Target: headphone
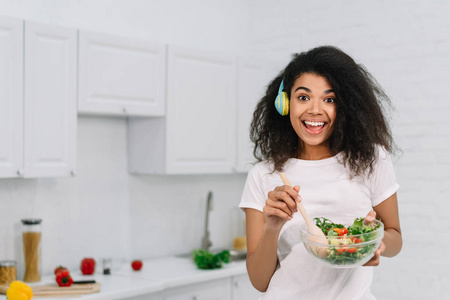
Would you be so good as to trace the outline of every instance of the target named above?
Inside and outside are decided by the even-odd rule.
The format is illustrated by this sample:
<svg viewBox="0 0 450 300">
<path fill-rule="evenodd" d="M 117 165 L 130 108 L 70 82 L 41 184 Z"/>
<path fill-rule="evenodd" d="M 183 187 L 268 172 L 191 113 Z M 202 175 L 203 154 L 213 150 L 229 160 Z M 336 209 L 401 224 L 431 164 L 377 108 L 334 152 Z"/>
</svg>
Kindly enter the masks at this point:
<svg viewBox="0 0 450 300">
<path fill-rule="evenodd" d="M 288 115 L 289 111 L 289 99 L 287 94 L 284 90 L 284 77 L 283 79 L 278 90 L 278 94 L 275 100 L 275 105 L 276 109 L 280 115 L 284 116 Z"/>
</svg>

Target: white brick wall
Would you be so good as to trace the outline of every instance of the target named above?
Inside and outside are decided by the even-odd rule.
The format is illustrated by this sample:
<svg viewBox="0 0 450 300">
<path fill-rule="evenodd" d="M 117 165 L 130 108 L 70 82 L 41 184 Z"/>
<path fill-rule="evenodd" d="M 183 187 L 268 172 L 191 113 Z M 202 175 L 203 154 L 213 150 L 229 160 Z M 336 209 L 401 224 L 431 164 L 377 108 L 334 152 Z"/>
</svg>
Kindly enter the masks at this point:
<svg viewBox="0 0 450 300">
<path fill-rule="evenodd" d="M 303 51 L 324 44 L 338 46 L 366 66 L 388 93 L 396 109 L 392 116 L 393 132 L 397 142 L 404 153 L 395 160 L 396 173 L 400 185 L 399 196 L 400 214 L 404 243 L 402 252 L 395 258 L 383 258 L 379 267 L 375 268 L 373 293 L 380 299 L 449 299 L 447 289 L 450 283 L 450 256 L 446 253 L 450 246 L 450 160 L 449 156 L 450 138 L 449 124 L 450 98 L 448 91 L 450 84 L 450 17 L 450 2 L 446 1 L 303 1 L 293 0 L 271 1 L 249 0 L 251 33 L 250 52 L 262 53 L 266 57 L 289 60 L 291 53 Z"/>
</svg>

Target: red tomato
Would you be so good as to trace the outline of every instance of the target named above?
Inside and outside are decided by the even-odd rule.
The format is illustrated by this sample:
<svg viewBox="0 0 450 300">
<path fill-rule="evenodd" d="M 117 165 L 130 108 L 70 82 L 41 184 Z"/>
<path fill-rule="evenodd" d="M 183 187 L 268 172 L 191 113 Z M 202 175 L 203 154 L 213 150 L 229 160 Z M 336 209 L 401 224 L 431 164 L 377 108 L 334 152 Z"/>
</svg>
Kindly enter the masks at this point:
<svg viewBox="0 0 450 300">
<path fill-rule="evenodd" d="M 338 247 L 337 252 L 338 254 L 342 254 L 344 251 L 345 253 L 348 247 L 347 246 L 343 246 L 339 248 Z"/>
<path fill-rule="evenodd" d="M 133 270 L 138 271 L 142 268 L 143 264 L 141 260 L 135 260 L 133 261 L 132 261 L 131 265 L 133 269 Z"/>
<path fill-rule="evenodd" d="M 61 265 L 57 267 L 54 269 L 54 274 L 56 275 L 61 272 L 63 271 L 67 271 L 69 270 L 65 267 Z"/>
<path fill-rule="evenodd" d="M 358 238 L 352 237 L 351 239 L 353 243 L 360 243 L 364 241 L 360 238 Z"/>
<path fill-rule="evenodd" d="M 347 246 L 343 246 L 337 249 L 337 251 L 338 254 L 341 254 L 345 252 L 349 253 L 353 253 L 356 252 L 357 249 L 353 247 L 351 248 L 350 248 Z"/>
<path fill-rule="evenodd" d="M 342 236 L 348 232 L 349 231 L 345 228 L 333 228 L 334 231 L 338 233 L 339 236 Z"/>
<path fill-rule="evenodd" d="M 84 258 L 81 263 L 80 268 L 83 275 L 89 275 L 94 273 L 95 269 L 96 262 L 95 261 L 93 258 Z"/>
</svg>

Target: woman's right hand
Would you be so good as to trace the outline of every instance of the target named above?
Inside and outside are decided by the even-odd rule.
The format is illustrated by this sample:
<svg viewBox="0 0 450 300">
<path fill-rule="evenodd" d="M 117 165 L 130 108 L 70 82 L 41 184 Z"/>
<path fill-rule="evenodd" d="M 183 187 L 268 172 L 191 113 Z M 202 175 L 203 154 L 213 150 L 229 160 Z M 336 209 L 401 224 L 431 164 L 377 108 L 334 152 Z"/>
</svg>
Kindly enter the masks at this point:
<svg viewBox="0 0 450 300">
<path fill-rule="evenodd" d="M 273 191 L 268 192 L 268 199 L 266 200 L 266 204 L 263 209 L 263 213 L 265 218 L 266 225 L 273 229 L 280 230 L 281 228 L 287 221 L 292 219 L 293 213 L 297 212 L 297 202 L 301 202 L 301 198 L 298 193 L 301 187 L 297 185 L 293 187 L 286 185 L 276 187 Z"/>
</svg>

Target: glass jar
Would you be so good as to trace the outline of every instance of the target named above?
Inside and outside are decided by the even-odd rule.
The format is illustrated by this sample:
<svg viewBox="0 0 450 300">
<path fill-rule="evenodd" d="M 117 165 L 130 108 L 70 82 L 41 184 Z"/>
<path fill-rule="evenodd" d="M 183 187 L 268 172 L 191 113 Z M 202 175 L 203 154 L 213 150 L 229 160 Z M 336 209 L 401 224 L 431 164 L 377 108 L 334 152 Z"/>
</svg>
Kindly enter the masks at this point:
<svg viewBox="0 0 450 300">
<path fill-rule="evenodd" d="M 110 258 L 103 258 L 102 262 L 103 264 L 103 274 L 106 275 L 110 275 L 111 273 L 111 267 L 112 259 Z"/>
<path fill-rule="evenodd" d="M 235 250 L 242 251 L 246 251 L 247 246 L 246 239 L 246 222 L 245 215 L 241 209 L 236 207 L 233 211 L 233 219 L 232 221 L 235 228 L 234 229 L 234 236 L 232 249 Z"/>
<path fill-rule="evenodd" d="M 25 269 L 24 282 L 37 282 L 41 280 L 41 242 L 42 232 L 41 225 L 42 219 L 22 219 L 22 221 L 23 254 L 24 254 Z"/>
<path fill-rule="evenodd" d="M 12 282 L 16 280 L 17 273 L 16 268 L 16 261 L 0 261 L 0 285 L 8 285 Z"/>
</svg>

